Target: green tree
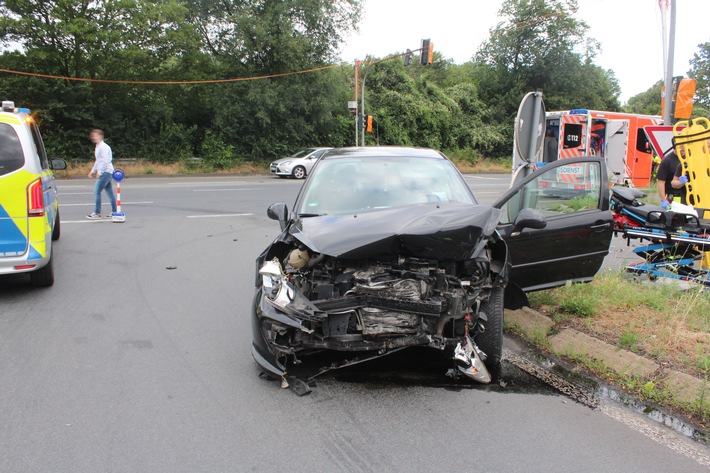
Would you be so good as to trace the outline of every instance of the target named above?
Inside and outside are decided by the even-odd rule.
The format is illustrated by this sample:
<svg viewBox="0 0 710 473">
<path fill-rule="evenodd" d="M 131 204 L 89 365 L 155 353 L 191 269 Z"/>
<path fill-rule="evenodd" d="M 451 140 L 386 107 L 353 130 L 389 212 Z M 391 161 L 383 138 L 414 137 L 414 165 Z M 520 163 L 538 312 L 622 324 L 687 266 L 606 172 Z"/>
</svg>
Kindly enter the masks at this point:
<svg viewBox="0 0 710 473">
<path fill-rule="evenodd" d="M 688 73 L 689 77 L 697 80 L 695 100 L 696 105 L 700 105 L 705 110 L 710 110 L 710 42 L 706 42 L 698 45 L 698 50 L 694 55 L 690 63 L 691 67 Z"/>
<path fill-rule="evenodd" d="M 613 73 L 596 66 L 593 61 L 599 49 L 598 42 L 587 37 L 588 25 L 577 17 L 578 7 L 576 0 L 505 0 L 499 12 L 503 20 L 490 31 L 490 37 L 479 49 L 474 58 L 475 67 L 472 72 L 479 86 L 479 94 L 483 101 L 492 105 L 498 122 L 506 124 L 506 134 L 512 140 L 512 121 L 522 97 L 529 91 L 543 89 L 548 110 L 561 110 L 573 108 L 591 108 L 615 111 L 619 109 L 618 97 L 620 90 Z"/>
<path fill-rule="evenodd" d="M 658 82 L 645 91 L 631 97 L 624 107 L 624 111 L 631 113 L 654 115 L 661 115 L 661 97 L 663 84 L 663 80 Z"/>
</svg>

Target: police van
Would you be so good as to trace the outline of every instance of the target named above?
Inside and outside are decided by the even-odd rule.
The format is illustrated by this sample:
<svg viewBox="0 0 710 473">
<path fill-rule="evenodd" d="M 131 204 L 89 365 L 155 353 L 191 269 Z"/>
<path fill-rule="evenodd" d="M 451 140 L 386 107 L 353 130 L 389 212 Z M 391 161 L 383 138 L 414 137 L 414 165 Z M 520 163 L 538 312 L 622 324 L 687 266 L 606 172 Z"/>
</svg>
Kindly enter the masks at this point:
<svg viewBox="0 0 710 473">
<path fill-rule="evenodd" d="M 33 285 L 41 287 L 51 286 L 54 282 L 52 259 L 52 241 L 60 238 L 60 220 L 56 189 L 52 170 L 66 170 L 66 162 L 61 159 L 48 160 L 38 126 L 28 109 L 18 108 L 10 101 L 3 101 L 0 110 L 0 275 L 28 272 Z"/>
</svg>

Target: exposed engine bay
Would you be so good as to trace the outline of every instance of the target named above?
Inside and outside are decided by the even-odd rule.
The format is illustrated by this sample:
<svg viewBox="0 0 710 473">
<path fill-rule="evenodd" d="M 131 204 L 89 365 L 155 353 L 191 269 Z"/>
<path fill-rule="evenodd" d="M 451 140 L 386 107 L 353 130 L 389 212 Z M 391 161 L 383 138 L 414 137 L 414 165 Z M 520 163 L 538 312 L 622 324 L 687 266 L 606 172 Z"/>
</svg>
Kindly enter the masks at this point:
<svg viewBox="0 0 710 473">
<path fill-rule="evenodd" d="M 270 315 L 262 319 L 263 336 L 273 350 L 297 360 L 300 355 L 320 350 L 372 352 L 379 356 L 394 350 L 411 346 L 427 346 L 443 350 L 454 347 L 454 357 L 461 372 L 480 382 L 490 382 L 491 377 L 483 362 L 487 355 L 473 343 L 474 334 L 486 330 L 489 315 L 481 309 L 496 288 L 502 290 L 504 261 L 496 260 L 491 246 L 484 247 L 475 258 L 462 261 L 444 262 L 401 255 L 358 259 L 343 259 L 315 253 L 293 238 L 277 246 L 279 255 L 267 260 L 260 269 L 263 286 L 262 312 L 283 312 L 289 318 Z"/>
</svg>

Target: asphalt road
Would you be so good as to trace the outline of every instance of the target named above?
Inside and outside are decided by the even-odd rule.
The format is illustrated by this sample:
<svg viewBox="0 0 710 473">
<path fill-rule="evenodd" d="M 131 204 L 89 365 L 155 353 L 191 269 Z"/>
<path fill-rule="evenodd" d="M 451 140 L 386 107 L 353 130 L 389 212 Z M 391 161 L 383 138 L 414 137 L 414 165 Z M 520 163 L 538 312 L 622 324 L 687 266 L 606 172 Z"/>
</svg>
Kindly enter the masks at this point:
<svg viewBox="0 0 710 473">
<path fill-rule="evenodd" d="M 46 290 L 30 289 L 24 276 L 0 278 L 0 472 L 172 472 L 283 471 L 369 472 L 428 471 L 546 472 L 651 471 L 680 472 L 708 471 L 689 452 L 699 447 L 667 430 L 660 434 L 642 418 L 628 413 L 611 416 L 574 402 L 506 365 L 503 386 L 474 386 L 445 381 L 439 366 L 430 367 L 420 353 L 321 378 L 312 395 L 300 397 L 259 376 L 250 353 L 249 309 L 253 292 L 254 258 L 278 234 L 278 224 L 265 217 L 267 204 L 277 201 L 293 202 L 301 182 L 264 177 L 224 177 L 127 179 L 122 189 L 126 223 L 85 220 L 92 207 L 92 182 L 85 180 L 60 181 L 62 237 L 55 247 L 56 285 Z M 470 176 L 469 180 L 483 202 L 491 202 L 508 186 L 505 176 Z"/>
</svg>

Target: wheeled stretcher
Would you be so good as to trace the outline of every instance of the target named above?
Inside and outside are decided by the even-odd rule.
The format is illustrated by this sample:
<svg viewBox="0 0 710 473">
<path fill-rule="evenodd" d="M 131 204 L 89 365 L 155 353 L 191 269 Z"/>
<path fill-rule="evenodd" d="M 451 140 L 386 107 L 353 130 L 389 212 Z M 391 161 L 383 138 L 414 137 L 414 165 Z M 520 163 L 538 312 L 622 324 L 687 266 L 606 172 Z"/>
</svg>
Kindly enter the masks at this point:
<svg viewBox="0 0 710 473">
<path fill-rule="evenodd" d="M 627 271 L 640 274 L 647 274 L 653 277 L 663 277 L 697 282 L 710 287 L 710 225 L 703 223 L 696 215 L 665 210 L 661 207 L 648 204 L 637 199 L 643 196 L 638 190 L 622 187 L 612 187 L 611 206 L 614 217 L 614 228 L 615 234 L 624 236 L 630 244 L 630 240 L 649 241 L 648 245 L 636 247 L 633 251 L 645 261 L 626 266 Z"/>
</svg>

